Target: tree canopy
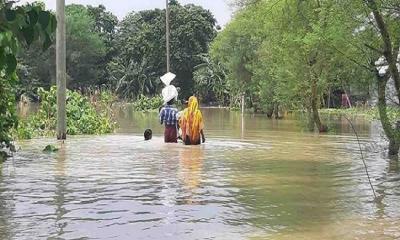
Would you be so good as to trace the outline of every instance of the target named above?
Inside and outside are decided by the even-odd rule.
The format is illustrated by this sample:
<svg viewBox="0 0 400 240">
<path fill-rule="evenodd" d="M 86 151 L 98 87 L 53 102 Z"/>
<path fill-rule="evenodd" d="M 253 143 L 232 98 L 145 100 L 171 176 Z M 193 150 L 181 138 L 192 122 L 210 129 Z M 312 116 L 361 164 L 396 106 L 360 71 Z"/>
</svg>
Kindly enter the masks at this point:
<svg viewBox="0 0 400 240">
<path fill-rule="evenodd" d="M 238 8 L 234 18 L 212 43 L 210 54 L 214 62 L 220 63 L 226 68 L 229 90 L 235 97 L 244 91 L 249 98 L 248 104 L 256 110 L 269 112 L 278 105 L 287 109 L 303 109 L 309 111 L 312 130 L 315 124 L 320 131 L 325 129 L 319 117 L 318 108 L 330 106 L 330 95 L 336 91 L 343 92 L 359 92 L 368 97 L 380 88 L 380 116 L 386 133 L 391 142 L 400 142 L 400 138 L 394 141 L 396 134 L 393 130 L 394 122 L 387 122 L 385 90 L 388 79 L 393 79 L 397 95 L 399 91 L 399 76 L 396 61 L 399 51 L 399 1 L 321 1 L 281 0 L 275 1 L 261 0 L 259 1 L 234 1 Z M 376 70 L 386 66 L 388 70 L 383 77 Z"/>
<path fill-rule="evenodd" d="M 115 46 L 117 50 L 117 55 L 109 65 L 112 77 L 112 81 L 116 82 L 117 89 L 122 96 L 131 98 L 136 97 L 142 94 L 154 95 L 158 91 L 160 84 L 159 77 L 165 73 L 166 69 L 165 22 L 165 10 L 158 9 L 130 13 L 119 25 L 119 30 L 116 37 Z M 170 1 L 171 41 L 171 71 L 177 74 L 176 85 L 180 87 L 182 97 L 186 97 L 193 93 L 194 86 L 193 77 L 194 67 L 201 63 L 201 59 L 199 55 L 207 53 L 209 44 L 216 35 L 216 22 L 211 12 L 193 4 L 183 6 L 175 1 Z"/>
</svg>

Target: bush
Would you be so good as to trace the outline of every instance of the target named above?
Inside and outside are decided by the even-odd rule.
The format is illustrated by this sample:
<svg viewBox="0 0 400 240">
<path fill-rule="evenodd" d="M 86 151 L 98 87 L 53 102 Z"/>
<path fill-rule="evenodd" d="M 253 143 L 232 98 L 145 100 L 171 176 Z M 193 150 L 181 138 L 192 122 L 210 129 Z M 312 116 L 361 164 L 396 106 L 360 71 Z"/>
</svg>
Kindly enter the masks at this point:
<svg viewBox="0 0 400 240">
<path fill-rule="evenodd" d="M 67 102 L 66 106 L 67 118 L 67 135 L 92 134 L 103 134 L 113 132 L 116 126 L 112 119 L 110 112 L 106 109 L 96 108 L 89 100 L 89 99 L 78 92 L 67 90 Z M 38 89 L 38 94 L 40 98 L 40 107 L 37 113 L 27 119 L 22 121 L 16 131 L 16 135 L 21 139 L 27 139 L 40 136 L 50 136 L 55 135 L 56 131 L 57 107 L 56 99 L 57 93 L 56 87 L 52 87 L 49 92 L 41 88 Z"/>
<path fill-rule="evenodd" d="M 133 104 L 133 109 L 136 111 L 148 111 L 158 109 L 163 105 L 163 101 L 161 97 L 159 96 L 154 97 L 150 98 L 143 95 L 141 95 Z"/>
<path fill-rule="evenodd" d="M 320 113 L 324 114 L 337 115 L 358 116 L 363 116 L 368 120 L 380 120 L 380 116 L 377 108 L 366 108 L 368 109 L 360 108 L 347 108 L 345 109 L 322 109 L 321 108 Z M 387 110 L 388 117 L 390 121 L 390 122 L 395 123 L 399 118 L 400 120 L 400 112 L 399 108 L 393 107 L 388 107 Z"/>
</svg>

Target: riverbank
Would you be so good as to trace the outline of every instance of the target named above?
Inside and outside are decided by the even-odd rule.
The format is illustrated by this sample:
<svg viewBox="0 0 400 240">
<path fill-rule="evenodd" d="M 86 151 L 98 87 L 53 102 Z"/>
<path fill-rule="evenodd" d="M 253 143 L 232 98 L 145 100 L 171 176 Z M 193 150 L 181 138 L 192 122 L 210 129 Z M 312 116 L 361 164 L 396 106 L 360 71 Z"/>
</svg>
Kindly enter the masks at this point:
<svg viewBox="0 0 400 240">
<path fill-rule="evenodd" d="M 355 117 L 359 116 L 363 117 L 367 120 L 371 121 L 380 119 L 378 109 L 376 108 L 348 108 L 344 109 L 321 109 L 319 110 L 320 114 L 336 115 L 341 116 L 345 115 L 346 116 Z M 388 109 L 388 116 L 390 120 L 394 122 L 400 119 L 400 108 L 391 107 L 389 108 Z"/>
</svg>

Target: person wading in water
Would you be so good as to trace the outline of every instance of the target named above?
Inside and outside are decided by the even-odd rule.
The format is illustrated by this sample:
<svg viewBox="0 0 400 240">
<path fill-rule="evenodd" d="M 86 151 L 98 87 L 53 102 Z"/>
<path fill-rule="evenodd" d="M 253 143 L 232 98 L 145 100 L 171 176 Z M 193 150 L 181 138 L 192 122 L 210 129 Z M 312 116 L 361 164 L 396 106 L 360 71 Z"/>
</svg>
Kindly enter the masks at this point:
<svg viewBox="0 0 400 240">
<path fill-rule="evenodd" d="M 164 99 L 164 105 L 161 109 L 159 114 L 160 118 L 160 123 L 165 125 L 164 138 L 165 143 L 177 143 L 178 136 L 177 131 L 177 115 L 178 111 L 173 105 L 178 96 L 178 92 L 175 86 L 169 84 L 175 77 L 175 75 L 171 73 L 168 73 L 161 77 L 162 82 L 167 86 L 162 90 L 163 101 Z"/>
<path fill-rule="evenodd" d="M 160 114 L 160 123 L 165 125 L 164 138 L 165 143 L 177 143 L 177 120 L 176 116 L 178 112 L 178 110 L 173 106 L 174 102 L 174 98 L 173 100 L 168 101 L 166 105 L 161 109 Z"/>
<path fill-rule="evenodd" d="M 185 145 L 198 145 L 205 142 L 204 127 L 203 119 L 201 111 L 199 109 L 198 99 L 194 96 L 190 96 L 188 103 L 188 107 L 183 111 L 182 115 L 179 120 L 179 125 L 182 130 L 182 139 Z"/>
</svg>

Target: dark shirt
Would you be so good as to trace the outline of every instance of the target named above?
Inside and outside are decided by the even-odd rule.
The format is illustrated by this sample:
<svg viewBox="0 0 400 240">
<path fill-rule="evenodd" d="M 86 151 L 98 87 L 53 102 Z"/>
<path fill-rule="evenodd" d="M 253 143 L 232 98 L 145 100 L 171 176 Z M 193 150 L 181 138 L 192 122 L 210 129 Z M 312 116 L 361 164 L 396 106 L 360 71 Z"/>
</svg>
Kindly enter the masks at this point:
<svg viewBox="0 0 400 240">
<path fill-rule="evenodd" d="M 177 116 L 178 110 L 174 107 L 170 105 L 167 105 L 163 107 L 160 112 L 160 119 L 161 123 L 166 125 L 169 126 L 175 126 L 177 123 Z"/>
</svg>

